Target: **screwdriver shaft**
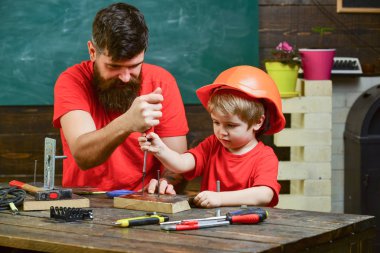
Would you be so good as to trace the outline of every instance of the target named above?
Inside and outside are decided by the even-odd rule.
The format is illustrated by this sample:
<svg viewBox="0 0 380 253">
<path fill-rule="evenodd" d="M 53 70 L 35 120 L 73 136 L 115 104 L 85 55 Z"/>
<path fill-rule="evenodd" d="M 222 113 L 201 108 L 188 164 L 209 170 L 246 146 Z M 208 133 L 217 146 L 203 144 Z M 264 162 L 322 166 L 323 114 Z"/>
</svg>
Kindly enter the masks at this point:
<svg viewBox="0 0 380 253">
<path fill-rule="evenodd" d="M 146 174 L 146 170 L 147 156 L 147 151 L 144 151 L 143 165 L 142 176 L 142 194 L 144 195 L 145 190 L 144 187 L 144 182 Z"/>
</svg>

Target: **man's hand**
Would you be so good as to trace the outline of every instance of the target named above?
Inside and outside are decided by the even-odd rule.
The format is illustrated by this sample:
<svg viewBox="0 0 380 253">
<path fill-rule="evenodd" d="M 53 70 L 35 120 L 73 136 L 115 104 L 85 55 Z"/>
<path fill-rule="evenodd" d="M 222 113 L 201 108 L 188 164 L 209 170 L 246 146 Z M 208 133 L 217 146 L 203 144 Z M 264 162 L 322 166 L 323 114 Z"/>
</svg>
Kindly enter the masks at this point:
<svg viewBox="0 0 380 253">
<path fill-rule="evenodd" d="M 172 184 L 169 184 L 166 179 L 161 179 L 160 182 L 159 187 L 158 191 L 159 189 L 160 194 L 162 194 L 175 195 L 176 193 Z M 148 187 L 148 193 L 155 193 L 158 187 L 158 180 L 156 179 L 151 179 L 151 180 Z"/>
<path fill-rule="evenodd" d="M 221 193 L 217 192 L 209 191 L 205 191 L 201 192 L 195 197 L 193 201 L 195 205 L 201 207 L 205 208 L 209 208 L 220 207 L 222 203 L 221 197 Z"/>
<path fill-rule="evenodd" d="M 161 102 L 163 101 L 162 90 L 158 87 L 151 93 L 137 97 L 133 102 L 130 108 L 123 116 L 125 118 L 125 122 L 129 125 L 131 132 L 144 132 L 150 128 L 159 124 L 160 122 L 159 120 L 162 116 L 162 111 L 161 113 L 162 106 Z"/>
</svg>

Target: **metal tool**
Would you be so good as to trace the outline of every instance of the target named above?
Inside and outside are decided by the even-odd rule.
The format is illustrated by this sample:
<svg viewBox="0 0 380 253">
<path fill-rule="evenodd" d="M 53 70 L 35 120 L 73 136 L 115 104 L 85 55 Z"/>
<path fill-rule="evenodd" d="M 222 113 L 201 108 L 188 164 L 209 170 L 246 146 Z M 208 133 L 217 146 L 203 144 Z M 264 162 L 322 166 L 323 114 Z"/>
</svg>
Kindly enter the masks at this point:
<svg viewBox="0 0 380 253">
<path fill-rule="evenodd" d="M 216 182 L 216 190 L 219 194 L 220 190 L 220 182 L 218 179 Z M 215 212 L 215 216 L 221 216 L 221 212 L 220 208 L 217 208 Z"/>
<path fill-rule="evenodd" d="M 177 221 L 168 222 L 164 222 L 160 224 L 161 229 L 166 230 L 172 231 L 183 230 L 192 230 L 204 228 L 222 226 L 232 224 L 256 224 L 266 219 L 268 215 L 268 212 L 260 208 L 248 208 L 243 210 L 239 210 L 227 213 L 226 216 L 220 216 L 198 219 L 193 219 Z"/>
<path fill-rule="evenodd" d="M 147 159 L 148 151 L 144 151 L 143 163 L 142 174 L 142 195 L 144 195 L 145 189 L 144 183 L 146 175 L 146 171 Z M 145 133 L 146 136 L 149 132 L 153 132 L 154 130 L 153 126 L 152 128 L 151 128 L 147 131 Z"/>
<path fill-rule="evenodd" d="M 68 157 L 66 156 L 56 156 L 56 140 L 51 138 L 46 137 L 45 139 L 44 154 L 44 188 L 47 189 L 52 190 L 54 187 L 55 167 L 55 160 L 58 159 L 64 159 Z"/>
<path fill-rule="evenodd" d="M 146 174 L 146 170 L 147 156 L 147 151 L 144 151 L 143 165 L 142 174 L 142 194 L 144 195 L 145 190 L 144 186 L 144 182 Z"/>
<path fill-rule="evenodd" d="M 28 192 L 33 194 L 35 196 L 35 200 L 50 200 L 67 199 L 72 198 L 72 189 L 53 189 L 51 190 L 43 188 L 36 187 L 32 185 L 24 183 L 20 181 L 16 180 L 9 181 L 9 185 L 12 186 L 22 189 Z"/>
<path fill-rule="evenodd" d="M 34 173 L 34 185 L 36 185 L 36 178 L 37 164 L 37 160 L 35 160 Z"/>
<path fill-rule="evenodd" d="M 50 209 L 50 218 L 52 218 L 57 220 L 68 221 L 66 222 L 81 220 L 85 220 L 87 219 L 92 220 L 93 218 L 93 214 L 92 210 L 79 208 L 61 207 L 55 207 L 51 206 Z"/>
<path fill-rule="evenodd" d="M 197 229 L 214 227 L 230 225 L 230 222 L 225 220 L 210 220 L 206 221 L 196 220 L 189 220 L 187 221 L 181 221 L 180 223 L 170 224 L 165 224 L 163 223 L 160 225 L 161 229 L 169 231 L 173 231 L 192 230 L 197 230 Z"/>
<path fill-rule="evenodd" d="M 154 224 L 158 224 L 169 220 L 169 217 L 165 215 L 159 215 L 154 212 L 152 213 L 147 213 L 146 216 L 143 216 L 131 218 L 122 219 L 118 220 L 112 224 L 122 227 L 127 227 L 138 226 Z"/>
</svg>

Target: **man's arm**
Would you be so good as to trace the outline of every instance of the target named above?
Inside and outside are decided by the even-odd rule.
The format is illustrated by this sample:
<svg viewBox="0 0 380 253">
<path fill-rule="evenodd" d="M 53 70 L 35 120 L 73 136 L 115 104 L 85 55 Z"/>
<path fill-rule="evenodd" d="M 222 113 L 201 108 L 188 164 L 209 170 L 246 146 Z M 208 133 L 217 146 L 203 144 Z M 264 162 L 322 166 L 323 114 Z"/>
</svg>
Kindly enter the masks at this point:
<svg viewBox="0 0 380 253">
<path fill-rule="evenodd" d="M 161 101 L 163 100 L 160 87 L 152 93 L 138 97 L 134 101 L 129 110 L 117 118 L 101 129 L 96 129 L 94 121 L 89 113 L 81 110 L 77 110 L 71 111 L 62 116 L 60 120 L 62 129 L 73 156 L 76 162 L 81 169 L 89 169 L 105 162 L 118 145 L 119 145 L 133 132 L 143 132 L 151 127 L 159 124 L 159 119 L 162 115 L 161 108 L 162 108 Z"/>
</svg>

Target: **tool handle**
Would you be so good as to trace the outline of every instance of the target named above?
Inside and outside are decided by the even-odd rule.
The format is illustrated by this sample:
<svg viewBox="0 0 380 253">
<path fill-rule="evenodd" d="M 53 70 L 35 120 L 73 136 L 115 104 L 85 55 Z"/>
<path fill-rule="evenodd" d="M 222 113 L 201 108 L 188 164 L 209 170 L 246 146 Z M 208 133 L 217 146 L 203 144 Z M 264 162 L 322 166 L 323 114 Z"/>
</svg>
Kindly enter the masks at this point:
<svg viewBox="0 0 380 253">
<path fill-rule="evenodd" d="M 152 218 L 136 219 L 129 220 L 129 227 L 136 226 L 148 225 L 153 224 L 158 224 L 160 223 L 160 219 L 156 217 L 150 217 Z"/>
<path fill-rule="evenodd" d="M 201 227 L 197 224 L 179 224 L 175 226 L 175 230 L 177 231 L 192 230 L 196 230 L 200 228 Z"/>
<path fill-rule="evenodd" d="M 238 224 L 236 223 L 245 224 L 255 224 L 260 222 L 264 220 L 267 217 L 260 214 L 244 214 L 246 215 L 241 215 L 229 216 L 228 215 L 226 219 L 232 224 Z"/>
<path fill-rule="evenodd" d="M 267 215 L 267 211 L 261 208 L 249 208 L 245 209 L 241 209 L 236 211 L 229 212 L 225 215 L 230 216 L 242 215 L 251 214 L 256 214 Z"/>
<path fill-rule="evenodd" d="M 120 225 L 122 227 L 127 227 L 138 226 L 154 224 L 158 224 L 162 222 L 170 220 L 169 219 L 169 217 L 164 215 L 153 215 L 155 216 L 145 217 L 138 217 L 126 219 L 122 219 L 117 221 L 116 224 Z"/>
<path fill-rule="evenodd" d="M 124 195 L 127 195 L 135 193 L 135 191 L 125 190 L 113 190 L 115 191 L 110 191 L 106 192 L 106 195 L 109 197 L 116 197 Z"/>
<path fill-rule="evenodd" d="M 20 181 L 14 180 L 13 180 L 9 182 L 9 185 L 12 186 L 20 188 L 25 190 L 26 191 L 33 193 L 37 193 L 38 191 L 42 191 L 43 189 L 24 183 Z"/>
</svg>

